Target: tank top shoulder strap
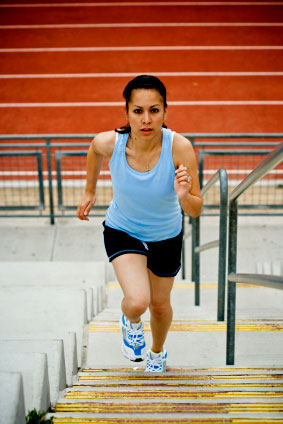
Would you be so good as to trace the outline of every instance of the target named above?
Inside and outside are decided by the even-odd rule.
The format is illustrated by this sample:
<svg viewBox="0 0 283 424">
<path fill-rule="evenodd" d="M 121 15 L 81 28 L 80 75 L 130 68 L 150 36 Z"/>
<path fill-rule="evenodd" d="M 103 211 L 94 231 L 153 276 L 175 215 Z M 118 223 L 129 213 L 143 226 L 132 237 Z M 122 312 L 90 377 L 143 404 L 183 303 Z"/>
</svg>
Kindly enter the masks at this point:
<svg viewBox="0 0 283 424">
<path fill-rule="evenodd" d="M 167 161 L 169 161 L 170 165 L 174 167 L 174 169 L 175 169 L 173 157 L 173 140 L 175 132 L 170 130 L 170 129 L 163 128 L 163 137 L 164 149 L 166 153 Z"/>
<path fill-rule="evenodd" d="M 128 134 L 121 134 L 116 132 L 115 144 L 111 158 L 109 162 L 109 167 L 114 162 L 117 155 L 121 154 L 121 150 L 123 150 L 123 147 L 127 140 L 128 136 Z"/>
</svg>

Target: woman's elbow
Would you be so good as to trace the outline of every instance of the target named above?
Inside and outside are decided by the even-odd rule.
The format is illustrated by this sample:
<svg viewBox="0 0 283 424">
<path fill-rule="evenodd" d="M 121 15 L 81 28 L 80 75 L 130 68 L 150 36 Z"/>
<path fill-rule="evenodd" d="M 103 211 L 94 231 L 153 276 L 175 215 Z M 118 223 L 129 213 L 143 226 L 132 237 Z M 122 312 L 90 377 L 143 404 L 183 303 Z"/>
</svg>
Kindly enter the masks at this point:
<svg viewBox="0 0 283 424">
<path fill-rule="evenodd" d="M 190 212 L 190 216 L 193 218 L 197 218 L 201 215 L 203 203 L 202 200 L 202 198 L 198 198 L 198 200 L 194 206 L 194 207 Z"/>
</svg>

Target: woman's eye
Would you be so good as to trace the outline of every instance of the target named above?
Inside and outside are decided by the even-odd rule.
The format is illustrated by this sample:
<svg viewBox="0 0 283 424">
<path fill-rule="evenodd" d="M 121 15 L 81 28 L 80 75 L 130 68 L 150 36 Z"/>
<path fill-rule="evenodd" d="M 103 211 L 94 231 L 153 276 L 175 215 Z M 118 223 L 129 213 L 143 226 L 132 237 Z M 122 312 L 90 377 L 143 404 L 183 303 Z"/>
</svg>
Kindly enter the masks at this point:
<svg viewBox="0 0 283 424">
<path fill-rule="evenodd" d="M 134 113 L 140 114 L 138 113 L 141 113 L 141 109 L 136 109 L 135 108 Z"/>
<path fill-rule="evenodd" d="M 159 111 L 159 109 L 155 108 L 151 110 L 153 114 L 154 113 L 158 113 Z"/>
</svg>

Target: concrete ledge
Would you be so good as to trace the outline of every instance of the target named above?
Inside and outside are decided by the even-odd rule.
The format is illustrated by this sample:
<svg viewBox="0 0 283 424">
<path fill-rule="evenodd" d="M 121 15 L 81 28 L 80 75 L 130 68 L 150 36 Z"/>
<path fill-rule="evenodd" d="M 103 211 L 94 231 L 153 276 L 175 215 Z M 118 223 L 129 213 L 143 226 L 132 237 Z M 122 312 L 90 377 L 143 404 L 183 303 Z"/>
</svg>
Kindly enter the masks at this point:
<svg viewBox="0 0 283 424">
<path fill-rule="evenodd" d="M 20 373 L 16 373 L 0 372 L 0 423 L 11 424 L 26 424 L 25 415 L 25 410 L 24 393 L 22 376 Z"/>
<path fill-rule="evenodd" d="M 50 333 L 50 332 L 11 332 L 7 333 L 4 329 L 0 328 L 0 340 L 15 340 L 19 341 L 24 340 L 45 340 L 43 341 L 63 339 L 66 373 L 66 380 L 67 386 L 73 386 L 73 377 L 77 374 L 78 370 L 77 345 L 75 332 L 69 332 L 59 331 Z"/>
<path fill-rule="evenodd" d="M 50 387 L 50 397 L 51 405 L 55 406 L 57 400 L 60 392 L 66 388 L 66 372 L 63 340 L 45 340 L 41 339 L 27 340 L 6 340 L 0 339 L 0 354 L 13 353 L 46 353 L 48 362 L 48 371 Z"/>
<path fill-rule="evenodd" d="M 96 262 L 8 262 L 2 262 L 0 270 L 0 285 L 18 286 L 21 285 L 49 286 L 64 287 L 77 287 L 87 290 L 88 308 L 88 320 L 91 320 L 93 316 L 100 312 L 103 308 L 103 291 L 106 280 L 106 265 L 104 261 Z"/>
<path fill-rule="evenodd" d="M 27 415 L 29 410 L 36 408 L 38 410 L 48 410 L 50 406 L 50 390 L 47 363 L 47 355 L 42 353 L 0 353 L 0 372 L 21 372 L 23 379 L 25 405 L 25 415 Z"/>
<path fill-rule="evenodd" d="M 39 287 L 26 286 L 22 287 L 0 287 L 0 312 L 1 326 L 7 334 L 20 331 L 27 332 L 45 332 L 54 333 L 71 331 L 76 333 L 77 341 L 77 345 L 78 365 L 80 366 L 82 357 L 84 327 L 87 323 L 86 308 L 86 293 L 84 289 L 48 287 Z"/>
</svg>

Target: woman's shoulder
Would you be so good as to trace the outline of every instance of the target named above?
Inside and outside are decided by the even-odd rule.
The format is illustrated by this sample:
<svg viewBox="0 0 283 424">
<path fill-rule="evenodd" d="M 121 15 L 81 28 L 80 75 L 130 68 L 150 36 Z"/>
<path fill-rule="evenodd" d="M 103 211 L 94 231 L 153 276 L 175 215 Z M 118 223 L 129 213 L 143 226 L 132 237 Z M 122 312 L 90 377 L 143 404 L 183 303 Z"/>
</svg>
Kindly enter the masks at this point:
<svg viewBox="0 0 283 424">
<path fill-rule="evenodd" d="M 182 135 L 178 133 L 174 133 L 172 152 L 175 165 L 179 165 L 179 163 L 183 163 L 185 161 L 190 161 L 193 157 L 194 159 L 195 155 L 193 147 L 191 142 L 187 138 Z"/>
<path fill-rule="evenodd" d="M 179 150 L 183 151 L 184 150 L 188 151 L 193 150 L 193 147 L 191 142 L 185 137 L 181 134 L 177 133 L 174 133 L 173 142 L 173 149 L 180 151 Z"/>
<path fill-rule="evenodd" d="M 111 156 L 113 152 L 115 145 L 116 138 L 116 134 L 114 130 L 110 130 L 112 131 L 108 131 L 102 132 L 97 134 L 92 141 L 92 143 L 93 147 L 96 152 L 105 156 Z"/>
</svg>

